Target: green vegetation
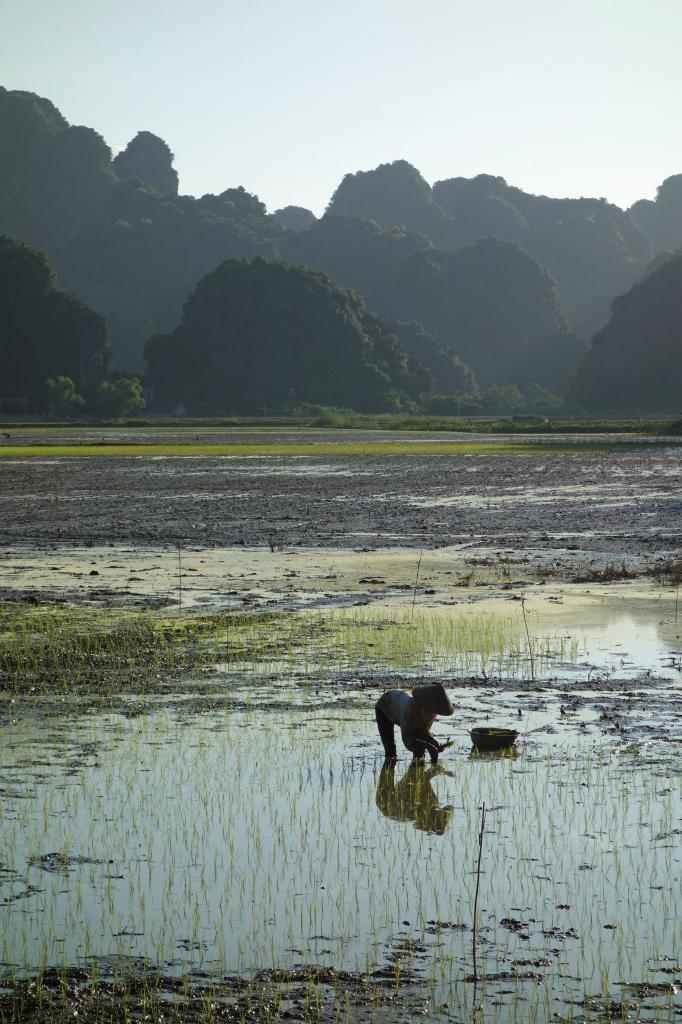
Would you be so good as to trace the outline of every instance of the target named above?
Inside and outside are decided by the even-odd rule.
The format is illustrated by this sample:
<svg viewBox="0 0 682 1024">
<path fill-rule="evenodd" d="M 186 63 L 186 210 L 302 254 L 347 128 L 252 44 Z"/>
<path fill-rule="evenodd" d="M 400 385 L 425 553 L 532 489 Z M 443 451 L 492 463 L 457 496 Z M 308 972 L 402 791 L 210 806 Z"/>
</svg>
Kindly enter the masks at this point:
<svg viewBox="0 0 682 1024">
<path fill-rule="evenodd" d="M 364 458 L 392 456 L 438 457 L 449 456 L 572 454 L 578 452 L 597 452 L 611 450 L 614 444 L 603 441 L 589 443 L 574 441 L 547 443 L 531 442 L 515 443 L 475 442 L 401 442 L 381 441 L 278 443 L 192 443 L 119 443 L 107 441 L 93 443 L 76 441 L 64 444 L 31 444 L 15 445 L 8 443 L 0 445 L 0 457 L 53 457 L 76 456 L 150 457 L 276 457 L 281 456 L 329 458 L 340 457 Z"/>
<path fill-rule="evenodd" d="M 15 693 L 88 694 L 108 700 L 116 692 L 152 693 L 166 690 L 170 684 L 223 683 L 226 671 L 249 676 L 277 672 L 281 681 L 335 675 L 384 672 L 424 672 L 455 676 L 500 676 L 535 677 L 555 660 L 576 659 L 576 645 L 564 638 L 532 638 L 522 634 L 519 619 L 488 614 L 444 616 L 440 614 L 406 610 L 389 613 L 348 611 L 272 613 L 227 612 L 211 614 L 181 614 L 181 610 L 160 612 L 108 611 L 58 606 L 22 607 L 7 603 L 0 606 L 0 686 Z"/>
<path fill-rule="evenodd" d="M 75 384 L 71 378 L 60 375 L 55 379 L 47 379 L 46 386 L 47 407 L 50 415 L 56 418 L 75 416 L 85 405 L 84 397 L 76 392 Z"/>
<path fill-rule="evenodd" d="M 93 391 L 106 372 L 109 349 L 104 320 L 73 296 L 59 289 L 53 269 L 45 257 L 21 242 L 0 235 L 0 358 L 2 365 L 1 397 L 23 399 L 31 412 L 44 411 L 49 405 L 58 417 L 76 409 L 84 403 L 78 396 Z"/>
<path fill-rule="evenodd" d="M 396 338 L 379 319 L 368 313 L 359 297 L 340 288 L 321 272 L 258 260 L 228 260 L 202 280 L 184 305 L 182 323 L 171 335 L 152 337 L 145 347 L 149 381 L 154 388 L 157 407 L 168 409 L 181 402 L 191 411 L 219 412 L 231 408 L 244 411 L 315 401 L 336 405 L 349 405 L 363 411 L 401 407 L 430 389 L 432 379 L 402 348 Z"/>
<path fill-rule="evenodd" d="M 111 380 L 103 380 L 98 384 L 94 397 L 93 405 L 96 415 L 103 419 L 125 417 L 129 417 L 141 412 L 145 407 L 145 400 L 141 381 L 135 377 L 131 378 L 116 374 Z"/>
<path fill-rule="evenodd" d="M 477 417 L 407 413 L 363 414 L 316 404 L 303 404 L 289 416 L 266 417 L 202 418 L 197 417 L 117 419 L 109 424 L 104 417 L 93 420 L 45 421 L 14 423 L 0 420 L 0 426 L 12 427 L 12 439 L 54 432 L 56 429 L 75 436 L 85 428 L 95 432 L 102 430 L 102 439 L 106 440 L 106 427 L 112 425 L 132 432 L 141 428 L 147 433 L 161 433 L 171 428 L 174 435 L 192 434 L 196 440 L 197 429 L 204 435 L 215 436 L 229 432 L 228 436 L 238 437 L 239 432 L 260 433 L 267 438 L 284 429 L 306 431 L 326 428 L 375 431 L 416 432 L 444 432 L 489 435 L 506 434 L 572 435 L 589 434 L 633 434 L 652 437 L 659 436 L 673 437 L 682 434 L 682 422 L 662 419 L 551 419 L 541 415 L 515 415 L 509 418 Z"/>
</svg>

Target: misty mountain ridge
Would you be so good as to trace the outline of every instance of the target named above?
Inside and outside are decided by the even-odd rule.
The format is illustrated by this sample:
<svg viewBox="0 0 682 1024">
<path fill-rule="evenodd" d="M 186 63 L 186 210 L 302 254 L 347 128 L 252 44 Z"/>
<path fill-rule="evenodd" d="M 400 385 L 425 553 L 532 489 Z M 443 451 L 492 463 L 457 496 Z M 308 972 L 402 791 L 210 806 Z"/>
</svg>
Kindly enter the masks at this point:
<svg viewBox="0 0 682 1024">
<path fill-rule="evenodd" d="M 493 175 L 447 178 L 429 185 L 416 168 L 402 159 L 344 176 L 321 219 L 302 207 L 288 206 L 269 214 L 261 201 L 241 187 L 197 198 L 181 195 L 172 152 L 163 139 L 141 130 L 115 158 L 96 130 L 70 125 L 49 99 L 0 88 L 0 231 L 45 251 L 54 260 L 62 283 L 107 319 L 114 366 L 135 370 L 142 366 L 144 344 L 151 335 L 172 332 L 180 321 L 183 302 L 201 280 L 227 259 L 282 261 L 324 271 L 344 287 L 356 290 L 372 312 L 392 322 L 415 324 L 411 337 L 427 348 L 436 388 L 445 391 L 459 379 L 458 357 L 479 377 L 482 385 L 537 382 L 556 391 L 563 390 L 591 334 L 607 323 L 612 302 L 643 278 L 653 258 L 682 246 L 682 174 L 663 181 L 654 201 L 640 200 L 627 211 L 600 199 L 560 199 L 531 195 Z"/>
</svg>

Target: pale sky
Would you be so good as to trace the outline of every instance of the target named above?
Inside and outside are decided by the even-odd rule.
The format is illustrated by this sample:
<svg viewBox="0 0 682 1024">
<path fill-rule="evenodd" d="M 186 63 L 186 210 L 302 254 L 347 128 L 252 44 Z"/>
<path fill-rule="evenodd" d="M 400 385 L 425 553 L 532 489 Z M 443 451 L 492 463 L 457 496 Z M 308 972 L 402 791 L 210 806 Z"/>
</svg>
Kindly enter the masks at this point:
<svg viewBox="0 0 682 1024">
<path fill-rule="evenodd" d="M 682 0 L 238 0 L 0 0 L 0 84 L 50 97 L 70 123 L 92 126 L 117 150 L 143 128 L 162 136 L 174 152 L 181 192 L 198 195 L 240 185 L 260 196 L 270 210 L 292 203 L 321 212 L 344 174 L 403 157 L 414 164 L 429 182 L 448 177 L 495 173 L 527 191 L 555 196 L 603 196 L 624 207 L 641 197 L 651 198 L 663 178 L 682 171 Z"/>
</svg>

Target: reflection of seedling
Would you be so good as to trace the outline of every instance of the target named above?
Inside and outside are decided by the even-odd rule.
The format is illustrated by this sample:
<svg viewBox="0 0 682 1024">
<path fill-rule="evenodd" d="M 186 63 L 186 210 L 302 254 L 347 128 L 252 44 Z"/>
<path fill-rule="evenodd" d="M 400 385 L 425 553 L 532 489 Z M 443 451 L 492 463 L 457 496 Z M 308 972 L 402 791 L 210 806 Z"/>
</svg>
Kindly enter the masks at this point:
<svg viewBox="0 0 682 1024">
<path fill-rule="evenodd" d="M 526 635 L 527 639 L 531 670 L 531 679 L 535 680 L 535 672 L 533 648 L 530 636 L 526 614 L 525 607 L 526 598 L 525 595 L 521 597 L 521 605 Z"/>
<path fill-rule="evenodd" d="M 510 583 L 512 577 L 511 570 L 511 564 L 510 559 L 504 556 L 500 556 L 499 561 L 499 565 L 501 572 L 501 577 Z"/>
<path fill-rule="evenodd" d="M 675 587 L 675 606 L 674 621 L 676 625 L 678 621 L 679 589 L 682 579 L 682 559 L 668 559 L 656 567 L 653 574 L 658 582 L 663 586 L 668 586 Z"/>
<path fill-rule="evenodd" d="M 479 977 L 477 969 L 476 948 L 477 928 L 477 912 L 480 883 L 480 875 L 486 812 L 486 805 L 484 800 L 482 807 L 480 830 L 478 836 L 478 853 L 476 873 L 476 885 L 473 910 L 472 945 L 473 973 L 473 977 L 474 981 L 478 981 Z"/>
</svg>

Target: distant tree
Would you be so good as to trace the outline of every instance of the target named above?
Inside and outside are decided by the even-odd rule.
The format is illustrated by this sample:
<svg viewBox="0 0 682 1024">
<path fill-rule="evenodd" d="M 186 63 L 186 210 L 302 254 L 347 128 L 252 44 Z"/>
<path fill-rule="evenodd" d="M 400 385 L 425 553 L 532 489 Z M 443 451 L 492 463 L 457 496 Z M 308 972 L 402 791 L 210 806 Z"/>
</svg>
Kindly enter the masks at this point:
<svg viewBox="0 0 682 1024">
<path fill-rule="evenodd" d="M 48 414 L 54 418 L 69 418 L 81 411 L 85 405 L 85 399 L 77 393 L 73 380 L 69 377 L 60 375 L 55 379 L 46 379 L 46 389 Z"/>
<path fill-rule="evenodd" d="M 132 416 L 142 411 L 145 407 L 145 401 L 142 384 L 138 377 L 117 376 L 110 380 L 104 380 L 100 382 L 96 390 L 93 401 L 93 411 L 98 415 L 104 418 L 122 418 Z"/>
<path fill-rule="evenodd" d="M 525 387 L 523 399 L 524 411 L 541 413 L 546 414 L 558 411 L 562 406 L 562 400 L 556 395 L 546 389 L 535 383 L 531 383 Z"/>
<path fill-rule="evenodd" d="M 497 385 L 492 385 L 481 394 L 481 407 L 484 412 L 504 414 L 512 414 L 522 411 L 524 407 L 524 398 L 516 384 L 502 387 Z"/>
</svg>

